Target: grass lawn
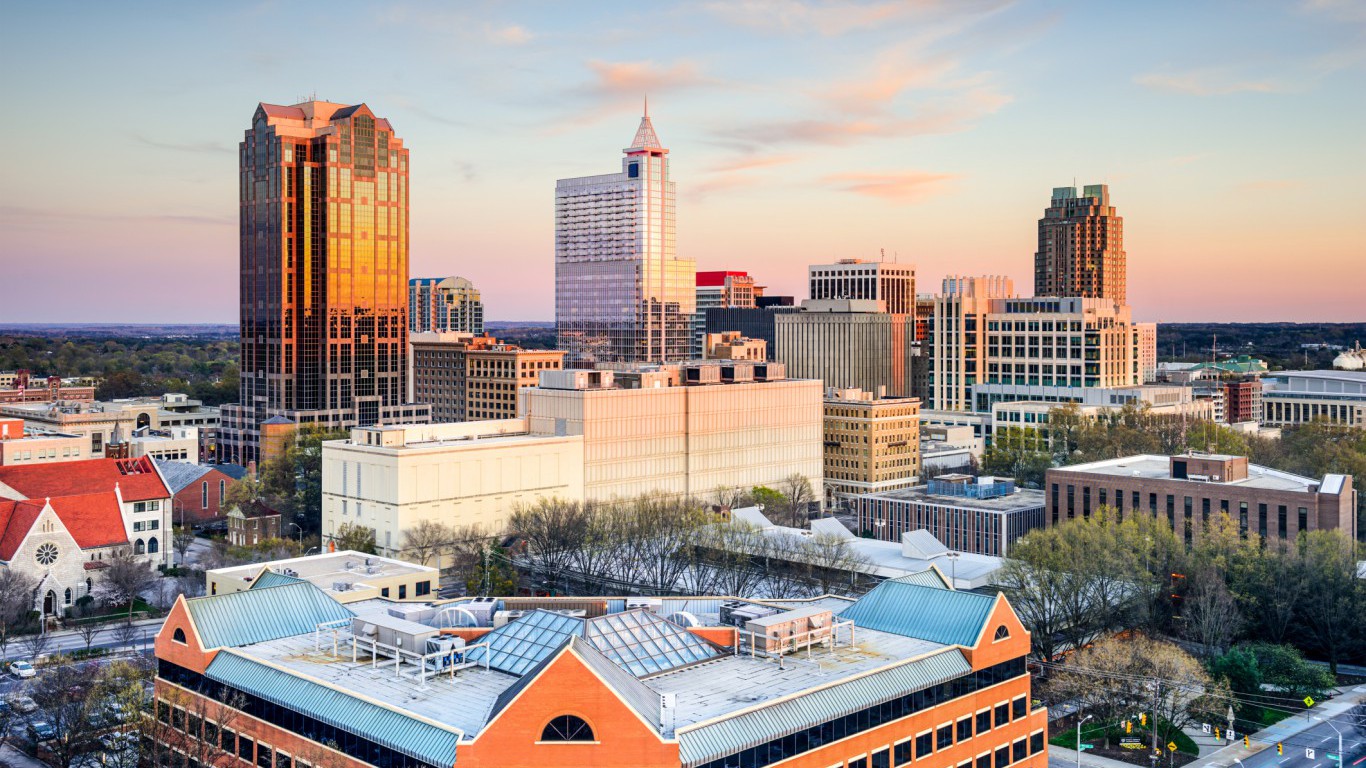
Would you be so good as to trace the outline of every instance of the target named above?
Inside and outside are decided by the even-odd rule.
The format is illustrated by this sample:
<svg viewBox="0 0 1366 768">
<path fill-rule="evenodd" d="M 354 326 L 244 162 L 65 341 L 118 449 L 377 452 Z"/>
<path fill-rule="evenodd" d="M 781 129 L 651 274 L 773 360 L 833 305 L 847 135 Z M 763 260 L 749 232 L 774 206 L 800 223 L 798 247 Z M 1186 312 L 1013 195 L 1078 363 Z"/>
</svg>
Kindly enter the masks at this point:
<svg viewBox="0 0 1366 768">
<path fill-rule="evenodd" d="M 1148 730 L 1135 727 L 1132 734 L 1126 734 L 1122 725 L 1108 728 L 1111 746 L 1119 744 L 1121 738 L 1128 736 L 1141 738 L 1145 744 L 1152 739 Z M 1178 730 L 1170 738 L 1177 746 L 1177 751 L 1191 755 L 1199 755 L 1199 748 L 1187 734 Z M 1048 741 L 1053 745 L 1075 750 L 1077 746 L 1077 738 L 1076 727 L 1055 734 Z M 1083 732 L 1082 741 L 1100 746 L 1105 740 L 1105 728 L 1088 723 Z"/>
</svg>

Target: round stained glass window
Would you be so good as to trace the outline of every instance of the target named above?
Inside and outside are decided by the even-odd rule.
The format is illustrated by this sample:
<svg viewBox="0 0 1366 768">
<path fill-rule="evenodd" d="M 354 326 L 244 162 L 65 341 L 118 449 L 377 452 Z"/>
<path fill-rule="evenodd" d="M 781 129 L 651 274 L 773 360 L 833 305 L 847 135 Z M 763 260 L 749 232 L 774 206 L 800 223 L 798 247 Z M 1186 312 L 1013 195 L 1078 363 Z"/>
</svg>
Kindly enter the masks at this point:
<svg viewBox="0 0 1366 768">
<path fill-rule="evenodd" d="M 35 558 L 40 565 L 49 566 L 56 562 L 59 552 L 57 546 L 51 543 L 44 543 L 39 546 L 35 554 Z"/>
</svg>

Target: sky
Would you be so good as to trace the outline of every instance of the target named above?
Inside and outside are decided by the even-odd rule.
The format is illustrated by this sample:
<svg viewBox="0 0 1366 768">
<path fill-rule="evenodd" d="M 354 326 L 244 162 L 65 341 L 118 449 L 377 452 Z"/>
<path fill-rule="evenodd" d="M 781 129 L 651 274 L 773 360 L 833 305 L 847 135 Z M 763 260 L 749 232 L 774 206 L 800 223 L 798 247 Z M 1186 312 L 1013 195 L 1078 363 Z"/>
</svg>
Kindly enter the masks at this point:
<svg viewBox="0 0 1366 768">
<path fill-rule="evenodd" d="M 1130 302 L 1138 319 L 1161 321 L 1366 321 L 1366 1 L 1112 2 L 703 0 L 683 3 L 292 3 L 22 3 L 0 9 L 0 143 L 7 148 L 0 187 L 1 322 L 235 322 L 237 318 L 237 146 L 258 102 L 289 104 L 308 98 L 366 104 L 392 124 L 411 152 L 411 276 L 465 275 L 480 288 L 490 320 L 553 320 L 553 191 L 556 178 L 617 172 L 646 97 L 678 187 L 677 248 L 704 269 L 746 270 L 772 293 L 805 296 L 805 266 L 845 258 L 885 258 L 916 265 L 920 292 L 936 292 L 944 275 L 1008 274 L 1022 294 L 1030 292 L 1037 223 L 1055 186 L 1106 183 L 1124 223 Z"/>
</svg>

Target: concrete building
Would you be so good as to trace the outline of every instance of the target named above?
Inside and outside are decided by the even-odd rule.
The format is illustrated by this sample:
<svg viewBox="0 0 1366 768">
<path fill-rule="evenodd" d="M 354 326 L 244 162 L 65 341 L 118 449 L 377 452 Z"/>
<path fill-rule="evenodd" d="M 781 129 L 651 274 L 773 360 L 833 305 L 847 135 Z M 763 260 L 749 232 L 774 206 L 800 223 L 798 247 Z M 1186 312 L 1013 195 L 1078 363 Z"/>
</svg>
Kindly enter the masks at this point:
<svg viewBox="0 0 1366 768">
<path fill-rule="evenodd" d="M 882 262 L 871 262 L 858 259 L 844 259 L 832 264 L 808 266 L 810 298 L 814 300 L 869 300 L 882 302 L 885 311 L 893 314 L 914 315 L 916 305 L 915 270 L 913 265 Z"/>
<path fill-rule="evenodd" d="M 1088 517 L 1101 506 L 1112 507 L 1118 514 L 1148 514 L 1165 519 L 1178 536 L 1189 545 L 1209 524 L 1211 515 L 1226 514 L 1238 524 L 1241 531 L 1263 537 L 1294 540 L 1302 530 L 1340 530 L 1355 539 L 1357 498 L 1351 475 L 1329 474 L 1318 480 L 1251 464 L 1243 457 L 1193 452 L 1177 456 L 1140 455 L 1051 469 L 1046 472 L 1047 522 L 1052 526 L 1076 517 Z"/>
<path fill-rule="evenodd" d="M 1123 245 L 1123 221 L 1111 204 L 1107 185 L 1086 185 L 1079 197 L 1075 187 L 1053 188 L 1051 203 L 1038 223 L 1038 249 L 1035 256 L 1034 294 L 1038 297 L 1076 297 L 1105 299 L 1121 305 L 1126 303 L 1126 255 Z"/>
<path fill-rule="evenodd" d="M 77 460 L 83 458 L 87 442 L 83 436 L 57 433 L 26 431 L 24 420 L 15 418 L 0 418 L 0 466 L 9 466 Z"/>
<path fill-rule="evenodd" d="M 518 414 L 519 393 L 522 388 L 535 385 L 541 371 L 562 369 L 565 353 L 557 350 L 530 350 L 487 336 L 474 336 L 463 333 L 423 333 L 410 335 L 409 352 L 410 385 L 409 401 L 429 404 L 436 423 L 512 418 Z"/>
<path fill-rule="evenodd" d="M 342 524 L 362 525 L 374 530 L 377 550 L 388 556 L 400 556 L 404 547 L 404 534 L 426 519 L 460 527 L 476 526 L 489 534 L 501 532 L 515 506 L 545 499 L 584 499 L 584 449 L 582 436 L 532 435 L 526 418 L 490 421 L 353 428 L 350 439 L 323 443 L 321 532 L 324 542 L 330 542 Z"/>
<path fill-rule="evenodd" d="M 786 378 L 780 364 L 735 363 L 694 365 L 633 373 L 605 371 L 545 372 L 539 386 L 526 390 L 526 412 L 532 434 L 582 436 L 584 456 L 584 495 L 589 499 L 629 498 L 649 493 L 702 498 L 719 488 L 779 487 L 784 479 L 796 473 L 810 480 L 815 499 L 822 496 L 822 385 L 817 381 Z"/>
<path fill-rule="evenodd" d="M 1134 327 L 1137 334 L 1137 344 L 1140 364 L 1141 378 L 1141 383 L 1147 384 L 1156 382 L 1158 378 L 1157 347 L 1157 323 L 1135 323 Z"/>
<path fill-rule="evenodd" d="M 1226 422 L 1230 424 L 1241 424 L 1245 423 L 1260 424 L 1263 420 L 1262 380 L 1254 375 L 1227 379 L 1223 383 L 1225 393 L 1224 404 Z"/>
<path fill-rule="evenodd" d="M 862 389 L 871 392 L 881 391 L 892 396 L 910 396 L 913 378 L 912 347 L 914 336 L 914 315 L 885 313 L 882 302 L 872 300 L 811 300 L 803 303 L 800 312 L 775 315 L 776 343 L 775 359 L 787 365 L 789 373 L 795 377 L 820 380 L 826 387 Z"/>
<path fill-rule="evenodd" d="M 711 309 L 752 309 L 756 307 L 755 300 L 762 295 L 763 287 L 756 285 L 753 277 L 742 271 L 701 271 L 696 273 L 696 303 L 693 321 L 693 358 L 705 358 L 708 346 L 705 341 L 708 330 L 706 324 L 706 310 Z"/>
<path fill-rule="evenodd" d="M 156 637 L 157 674 L 154 691 L 155 739 L 174 747 L 208 738 L 248 764 L 279 766 L 283 755 L 295 765 L 359 768 L 370 766 L 521 768 L 574 765 L 607 768 L 808 768 L 934 765 L 985 768 L 1046 768 L 1048 711 L 1034 706 L 1028 669 L 1029 634 L 1004 596 L 951 589 L 932 571 L 886 581 L 858 600 L 830 596 L 804 601 L 761 600 L 716 596 L 659 599 L 491 597 L 432 603 L 374 599 L 342 604 L 310 582 L 278 573 L 264 574 L 249 591 L 178 600 Z M 190 714 L 242 701 L 250 705 L 227 713 L 228 727 Z"/>
<path fill-rule="evenodd" d="M 691 359 L 693 342 L 691 326 L 695 309 L 695 261 L 677 255 L 675 239 L 675 183 L 670 179 L 668 152 L 660 143 L 647 113 L 642 119 L 631 145 L 624 151 L 619 173 L 557 180 L 555 194 L 555 242 L 557 347 L 567 352 L 572 362 L 658 362 Z"/>
<path fill-rule="evenodd" d="M 84 441 L 83 453 L 86 458 L 103 458 L 110 443 L 125 443 L 139 429 L 164 430 L 191 427 L 196 428 L 199 444 L 194 460 L 210 460 L 216 455 L 216 437 L 220 422 L 220 410 L 178 393 L 168 393 L 158 398 L 148 397 L 121 399 L 103 402 L 20 403 L 0 405 L 0 417 L 23 420 L 28 430 L 50 432 L 80 436 Z"/>
<path fill-rule="evenodd" d="M 845 507 L 854 496 L 912 486 L 920 479 L 920 458 L 919 401 L 913 398 L 887 398 L 857 389 L 828 389 L 824 403 L 824 479 L 828 506 Z"/>
<path fill-rule="evenodd" d="M 971 387 L 986 378 L 987 316 L 992 310 L 994 301 L 1015 295 L 1013 283 L 1009 278 L 999 276 L 955 277 L 944 278 L 941 295 L 935 298 L 933 314 L 929 321 L 929 339 L 926 357 L 928 385 L 928 400 L 925 407 L 939 411 L 972 411 Z"/>
<path fill-rule="evenodd" d="M 1064 405 L 1073 405 L 1081 417 L 1095 419 L 1129 405 L 1134 405 L 1153 415 L 1181 418 L 1213 420 L 1214 412 L 1210 400 L 1197 397 L 1194 388 L 1169 385 L 1146 385 L 1141 387 L 1091 390 L 1083 392 L 1080 402 L 1038 401 L 998 401 L 992 405 L 990 424 L 990 437 L 994 440 L 1000 431 L 1011 427 L 1037 432 L 1041 445 L 1052 445 L 1052 438 L 1048 426 L 1051 411 Z"/>
<path fill-rule="evenodd" d="M 207 595 L 223 595 L 299 581 L 308 582 L 338 603 L 345 605 L 376 599 L 389 601 L 430 600 L 440 589 L 438 568 L 347 550 L 342 550 L 253 564 L 212 569 L 205 572 Z"/>
<path fill-rule="evenodd" d="M 125 550 L 152 566 L 171 565 L 171 493 L 150 458 L 134 459 L 94 459 L 28 466 L 0 467 L 0 567 L 15 569 L 34 578 L 37 583 L 32 610 L 56 616 L 92 591 L 110 557 Z"/>
<path fill-rule="evenodd" d="M 743 336 L 738 332 L 733 331 L 716 334 L 710 333 L 704 335 L 704 359 L 748 361 L 762 363 L 768 361 L 768 344 L 762 339 L 751 339 Z"/>
<path fill-rule="evenodd" d="M 409 333 L 432 332 L 460 332 L 480 336 L 484 334 L 484 309 L 480 294 L 471 281 L 463 277 L 454 276 L 442 278 L 413 278 L 408 281 L 409 299 Z"/>
<path fill-rule="evenodd" d="M 1041 491 L 1016 488 L 1014 482 L 1007 479 L 948 473 L 931 480 L 925 485 L 907 489 L 863 495 L 853 500 L 860 530 L 885 541 L 900 541 L 907 532 L 926 531 L 950 550 L 1004 558 L 1008 556 L 1012 545 L 1030 531 L 1044 526 L 1045 495 Z"/>
<path fill-rule="evenodd" d="M 983 440 L 973 436 L 972 428 L 968 426 L 922 425 L 920 446 L 922 473 L 925 477 L 933 477 L 945 474 L 970 474 L 976 471 L 975 463 L 980 460 L 983 450 Z"/>
<path fill-rule="evenodd" d="M 1270 374 L 1263 379 L 1263 423 L 1269 426 L 1293 426 L 1319 420 L 1332 424 L 1359 428 L 1366 427 L 1366 372 L 1346 370 L 1326 370 L 1322 371 L 1283 371 Z"/>
<path fill-rule="evenodd" d="M 765 342 L 769 360 L 773 360 L 776 349 L 776 318 L 783 313 L 799 312 L 799 308 L 789 301 L 786 303 L 773 303 L 753 308 L 710 308 L 700 313 L 704 318 L 706 334 L 736 332 L 744 337 Z M 790 300 L 792 297 L 776 297 L 764 296 L 755 300 L 761 302 Z"/>
<path fill-rule="evenodd" d="M 260 103 L 239 147 L 241 387 L 239 403 L 223 406 L 223 460 L 243 465 L 260 460 L 261 423 L 279 416 L 301 426 L 316 424 L 332 428 L 429 419 L 426 407 L 403 402 L 407 389 L 409 242 L 409 152 L 390 124 L 364 104 L 348 105 L 312 100 L 289 106 Z"/>
<path fill-rule="evenodd" d="M 175 427 L 157 430 L 148 427 L 136 431 L 126 440 L 128 458 L 148 456 L 158 461 L 173 461 L 195 464 L 201 459 L 199 447 L 201 443 L 197 427 Z"/>
</svg>

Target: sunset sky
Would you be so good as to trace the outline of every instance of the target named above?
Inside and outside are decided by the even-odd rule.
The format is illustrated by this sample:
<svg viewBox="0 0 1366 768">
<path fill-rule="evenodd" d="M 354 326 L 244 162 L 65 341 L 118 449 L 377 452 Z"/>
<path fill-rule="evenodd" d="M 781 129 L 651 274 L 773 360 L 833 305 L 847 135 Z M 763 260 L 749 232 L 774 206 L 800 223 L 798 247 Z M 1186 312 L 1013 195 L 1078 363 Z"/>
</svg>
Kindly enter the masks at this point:
<svg viewBox="0 0 1366 768">
<path fill-rule="evenodd" d="M 237 321 L 237 146 L 259 100 L 287 105 L 308 97 L 370 105 L 411 148 L 412 276 L 468 276 L 480 288 L 491 320 L 553 320 L 553 191 L 556 178 L 614 172 L 635 130 L 644 93 L 678 185 L 678 248 L 704 269 L 746 269 L 772 292 L 805 295 L 805 265 L 880 253 L 917 266 L 920 291 L 937 291 L 945 274 L 1007 274 L 1029 292 L 1037 223 L 1053 186 L 1107 182 L 1125 225 L 1130 300 L 1140 320 L 1366 321 L 1366 4 L 1356 0 L 1293 2 L 831 2 L 733 0 L 689 3 L 28 3 L 7 5 L 0 17 L 5 164 L 0 192 L 0 258 L 4 265 L 4 321 L 229 322 Z"/>
</svg>

